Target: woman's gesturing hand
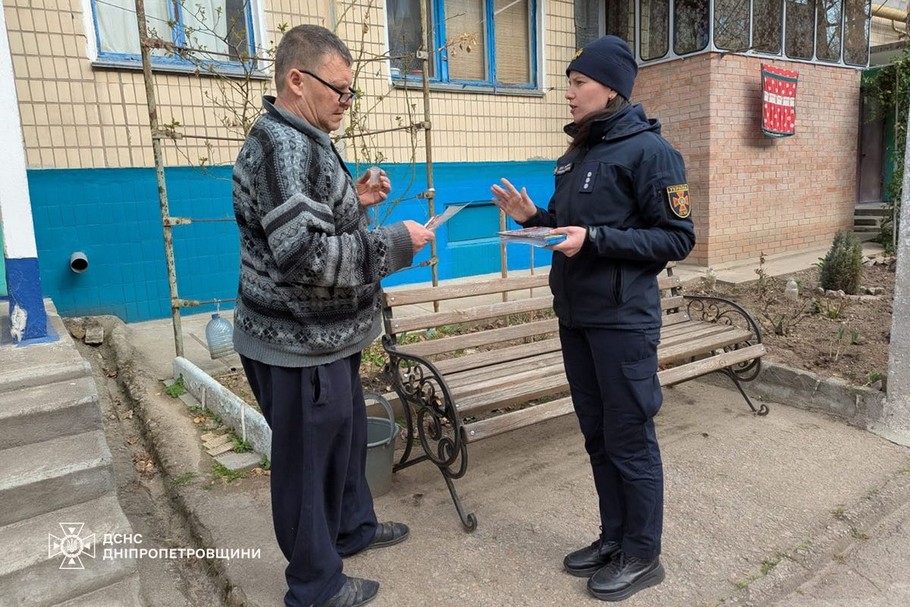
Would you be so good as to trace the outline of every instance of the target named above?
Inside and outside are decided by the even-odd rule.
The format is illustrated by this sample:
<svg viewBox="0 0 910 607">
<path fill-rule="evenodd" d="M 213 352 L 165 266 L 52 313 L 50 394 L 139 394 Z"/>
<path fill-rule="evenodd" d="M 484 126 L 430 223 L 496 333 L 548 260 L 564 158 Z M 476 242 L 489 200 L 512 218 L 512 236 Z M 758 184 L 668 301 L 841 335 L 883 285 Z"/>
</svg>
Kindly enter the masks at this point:
<svg viewBox="0 0 910 607">
<path fill-rule="evenodd" d="M 509 216 L 517 222 L 522 223 L 526 221 L 536 214 L 537 210 L 536 207 L 527 194 L 526 188 L 523 187 L 520 192 L 506 179 L 502 177 L 501 181 L 504 186 L 494 185 L 490 188 L 493 194 L 493 202 Z"/>
</svg>

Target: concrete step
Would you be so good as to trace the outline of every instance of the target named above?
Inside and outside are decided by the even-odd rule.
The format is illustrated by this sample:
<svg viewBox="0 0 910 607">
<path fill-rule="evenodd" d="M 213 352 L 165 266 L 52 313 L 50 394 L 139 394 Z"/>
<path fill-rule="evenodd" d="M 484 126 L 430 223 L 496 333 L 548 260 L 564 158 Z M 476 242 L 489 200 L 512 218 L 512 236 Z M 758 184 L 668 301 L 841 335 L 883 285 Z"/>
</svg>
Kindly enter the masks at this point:
<svg viewBox="0 0 910 607">
<path fill-rule="evenodd" d="M 29 518 L 69 506 L 98 498 L 107 493 L 115 494 L 116 488 L 110 453 L 102 430 L 97 430 L 0 450 L 0 526 Z"/>
<path fill-rule="evenodd" d="M 881 225 L 881 218 L 869 216 L 863 217 L 854 217 L 854 227 L 865 226 L 872 226 L 877 227 Z"/>
<path fill-rule="evenodd" d="M 864 203 L 855 205 L 854 214 L 853 232 L 862 242 L 876 238 L 880 232 L 883 220 L 890 218 L 890 212 L 884 203 Z"/>
<path fill-rule="evenodd" d="M 129 607 L 144 607 L 145 603 L 142 597 L 139 575 L 134 575 L 112 585 L 56 605 L 59 607 L 93 607 L 106 606 Z"/>
<path fill-rule="evenodd" d="M 48 440 L 62 436 L 81 433 L 102 428 L 102 424 L 96 384 L 92 378 L 86 376 L 0 393 L 0 450 Z"/>
<path fill-rule="evenodd" d="M 55 605 L 84 606 L 141 605 L 136 558 L 104 558 L 106 547 L 122 548 L 123 544 L 105 546 L 101 543 L 106 534 L 133 534 L 114 493 L 100 498 L 47 513 L 0 527 L 0 577 L 0 605 L 39 607 Z M 63 554 L 59 549 L 61 539 L 66 542 Z"/>
<path fill-rule="evenodd" d="M 886 217 L 890 215 L 890 212 L 888 208 L 884 206 L 879 206 L 861 207 L 857 206 L 854 211 L 854 217 Z"/>
<path fill-rule="evenodd" d="M 71 345 L 69 351 L 62 347 L 40 344 L 26 348 L 5 347 L 0 353 L 0 393 L 10 392 L 51 383 L 61 382 L 91 376 L 91 365 L 81 358 Z M 67 355 L 65 359 L 58 362 L 43 362 L 35 356 L 52 350 L 56 352 L 64 351 Z M 69 335 L 62 337 L 69 340 Z"/>
</svg>

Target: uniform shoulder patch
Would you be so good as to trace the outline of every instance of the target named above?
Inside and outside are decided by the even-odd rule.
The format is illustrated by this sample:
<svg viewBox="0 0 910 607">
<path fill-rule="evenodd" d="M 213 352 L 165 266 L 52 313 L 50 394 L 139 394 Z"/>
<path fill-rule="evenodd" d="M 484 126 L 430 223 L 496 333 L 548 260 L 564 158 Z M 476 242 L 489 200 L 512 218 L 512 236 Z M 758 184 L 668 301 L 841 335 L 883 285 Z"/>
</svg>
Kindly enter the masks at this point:
<svg viewBox="0 0 910 607">
<path fill-rule="evenodd" d="M 691 211 L 689 196 L 689 189 L 687 184 L 679 184 L 677 185 L 667 186 L 666 190 L 668 199 L 669 206 L 674 215 L 680 218 L 688 218 Z"/>
</svg>

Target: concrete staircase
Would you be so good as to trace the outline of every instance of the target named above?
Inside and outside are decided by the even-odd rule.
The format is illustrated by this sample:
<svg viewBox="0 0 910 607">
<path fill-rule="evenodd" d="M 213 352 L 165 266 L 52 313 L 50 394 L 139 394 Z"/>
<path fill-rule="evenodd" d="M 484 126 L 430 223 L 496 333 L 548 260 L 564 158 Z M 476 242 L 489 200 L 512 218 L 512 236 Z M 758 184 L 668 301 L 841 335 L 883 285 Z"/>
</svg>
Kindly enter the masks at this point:
<svg viewBox="0 0 910 607">
<path fill-rule="evenodd" d="M 129 523 L 118 502 L 111 455 L 103 430 L 97 390 L 89 364 L 82 359 L 51 303 L 47 302 L 48 322 L 60 338 L 56 342 L 18 347 L 0 340 L 0 548 L 0 606 L 143 606 L 136 558 L 105 558 L 105 548 L 139 548 L 132 544 L 102 545 L 106 534 L 133 534 Z M 1 303 L 0 326 L 9 327 L 6 302 Z"/>
<path fill-rule="evenodd" d="M 876 202 L 870 203 L 859 203 L 855 205 L 853 231 L 861 241 L 867 241 L 876 238 L 879 234 L 882 223 L 889 215 L 889 211 L 887 207 L 884 203 Z"/>
</svg>

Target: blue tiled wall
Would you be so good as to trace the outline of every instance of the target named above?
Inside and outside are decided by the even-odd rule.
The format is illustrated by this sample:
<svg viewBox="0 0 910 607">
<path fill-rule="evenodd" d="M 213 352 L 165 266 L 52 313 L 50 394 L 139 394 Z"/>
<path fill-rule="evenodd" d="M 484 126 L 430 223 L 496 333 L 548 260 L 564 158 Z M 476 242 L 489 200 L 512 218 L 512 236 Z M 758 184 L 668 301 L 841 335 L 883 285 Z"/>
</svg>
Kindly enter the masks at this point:
<svg viewBox="0 0 910 607">
<path fill-rule="evenodd" d="M 28 176 L 44 296 L 51 297 L 62 315 L 113 314 L 130 323 L 170 315 L 169 293 L 154 169 L 115 169 L 29 170 Z M 538 205 L 545 207 L 553 189 L 552 161 L 501 163 L 434 163 L 437 214 L 449 204 L 471 204 L 437 232 L 439 279 L 495 272 L 500 270 L 499 215 L 491 201 L 490 186 L 504 176 L 525 187 Z M 236 225 L 230 221 L 191 224 L 173 229 L 179 297 L 202 300 L 234 298 L 236 292 L 239 257 Z M 171 216 L 213 219 L 232 218 L 230 167 L 216 167 L 204 172 L 191 168 L 173 168 L 165 171 Z M 425 166 L 384 166 L 393 181 L 392 198 L 405 198 L 389 210 L 388 220 L 414 219 L 424 223 L 428 217 L 426 200 L 413 198 L 426 187 Z M 400 271 L 384 280 L 386 286 L 430 281 L 429 267 Z M 508 264 L 512 270 L 530 267 L 530 246 L 509 245 Z M 89 260 L 88 270 L 78 275 L 68 268 L 71 253 L 82 250 Z M 538 249 L 534 251 L 536 267 L 550 264 L 550 253 Z M 415 260 L 415 264 L 429 259 L 428 247 Z M 387 207 L 376 209 L 384 216 Z"/>
<path fill-rule="evenodd" d="M 92 170 L 31 170 L 28 174 L 42 282 L 45 296 L 51 297 L 62 315 L 113 314 L 129 322 L 170 316 L 169 295 L 155 173 L 153 169 L 96 169 Z M 185 226 L 173 229 L 179 296 L 189 299 L 232 298 L 236 291 L 238 245 L 236 226 L 231 222 Z M 230 169 L 214 168 L 209 175 L 187 167 L 166 170 L 171 216 L 191 215 L 200 218 L 232 217 L 230 198 Z M 88 257 L 89 267 L 84 273 L 76 274 L 69 269 L 70 254 L 80 250 Z"/>
</svg>

